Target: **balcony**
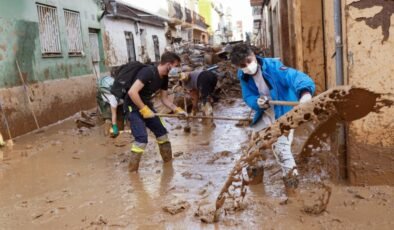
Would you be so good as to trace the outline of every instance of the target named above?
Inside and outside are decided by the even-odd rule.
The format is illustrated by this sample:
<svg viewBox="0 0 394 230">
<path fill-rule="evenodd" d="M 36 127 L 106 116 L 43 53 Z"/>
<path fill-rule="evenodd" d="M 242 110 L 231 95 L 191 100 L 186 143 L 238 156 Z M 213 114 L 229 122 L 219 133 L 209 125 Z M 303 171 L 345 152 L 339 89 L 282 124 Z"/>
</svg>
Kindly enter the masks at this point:
<svg viewBox="0 0 394 230">
<path fill-rule="evenodd" d="M 195 12 L 193 12 L 193 24 L 194 24 L 205 29 L 206 29 L 210 26 L 206 24 L 205 19 L 205 18 Z"/>
<path fill-rule="evenodd" d="M 250 5 L 253 6 L 262 6 L 263 4 L 263 0 L 250 0 Z"/>
<path fill-rule="evenodd" d="M 191 23 L 193 22 L 192 13 L 190 9 L 186 8 L 185 9 L 185 14 L 186 18 L 185 16 L 185 20 L 187 23 Z"/>
<path fill-rule="evenodd" d="M 168 13 L 170 18 L 178 20 L 183 20 L 184 15 L 183 14 L 183 9 L 184 9 L 179 3 L 172 1 L 168 1 L 169 6 L 168 8 L 169 12 Z"/>
</svg>

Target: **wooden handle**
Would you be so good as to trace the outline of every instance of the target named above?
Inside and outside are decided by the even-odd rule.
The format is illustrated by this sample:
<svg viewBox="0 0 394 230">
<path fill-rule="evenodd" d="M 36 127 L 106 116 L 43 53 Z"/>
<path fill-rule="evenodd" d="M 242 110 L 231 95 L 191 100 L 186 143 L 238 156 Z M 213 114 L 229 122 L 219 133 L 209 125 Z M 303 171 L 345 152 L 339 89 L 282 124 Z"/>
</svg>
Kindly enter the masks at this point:
<svg viewBox="0 0 394 230">
<path fill-rule="evenodd" d="M 183 118 L 183 116 L 186 120 L 186 118 L 195 119 L 207 119 L 224 120 L 242 121 L 250 121 L 253 119 L 245 118 L 228 117 L 220 116 L 204 116 L 200 115 L 192 116 L 186 116 L 174 114 L 160 114 L 156 113 L 155 115 L 161 117 L 178 118 Z"/>
<path fill-rule="evenodd" d="M 300 103 L 299 102 L 287 101 L 271 101 L 270 99 L 269 104 L 274 105 L 279 105 L 292 106 L 296 106 Z"/>
<path fill-rule="evenodd" d="M 34 110 L 30 96 L 32 95 L 31 89 L 28 86 L 25 82 L 21 72 L 20 67 L 17 59 L 16 61 L 16 65 L 19 73 L 20 79 L 25 89 L 26 95 L 28 99 L 28 104 L 33 116 L 35 123 L 37 127 L 37 129 L 40 129 L 36 115 L 34 111 Z"/>
</svg>

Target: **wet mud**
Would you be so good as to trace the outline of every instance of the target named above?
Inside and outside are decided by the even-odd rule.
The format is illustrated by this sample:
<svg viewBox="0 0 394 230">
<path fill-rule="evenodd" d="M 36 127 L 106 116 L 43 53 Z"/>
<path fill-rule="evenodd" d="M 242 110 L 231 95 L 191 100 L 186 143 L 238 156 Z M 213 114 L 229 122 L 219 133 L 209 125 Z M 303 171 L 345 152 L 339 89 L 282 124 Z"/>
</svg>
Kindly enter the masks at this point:
<svg viewBox="0 0 394 230">
<path fill-rule="evenodd" d="M 263 151 L 271 148 L 272 144 L 276 142 L 281 135 L 286 135 L 291 129 L 295 129 L 306 122 L 313 122 L 317 128 L 312 134 L 313 138 L 309 138 L 305 145 L 315 144 L 319 145 L 321 143 L 311 143 L 311 140 L 317 141 L 320 137 L 329 135 L 335 130 L 331 127 L 336 127 L 336 123 L 341 122 L 349 122 L 363 117 L 372 112 L 378 113 L 381 108 L 387 106 L 391 106 L 393 102 L 382 98 L 382 95 L 377 94 L 362 88 L 357 88 L 348 86 L 334 88 L 319 95 L 309 102 L 298 106 L 284 116 L 279 119 L 271 126 L 261 131 L 250 140 L 244 154 L 241 157 L 236 163 L 218 196 L 216 202 L 215 217 L 219 216 L 218 212 L 226 204 L 226 200 L 230 199 L 234 206 L 238 207 L 243 201 L 247 192 L 248 178 L 243 175 L 243 169 L 255 165 L 262 156 Z M 326 190 L 318 200 L 319 204 L 303 208 L 308 213 L 319 214 L 325 211 L 331 195 L 331 189 L 322 183 L 322 186 Z M 219 221 L 216 217 L 212 221 Z M 363 101 L 359 100 L 363 97 Z"/>
<path fill-rule="evenodd" d="M 139 173 L 128 173 L 128 162 L 130 158 L 130 133 L 125 132 L 115 139 L 105 137 L 102 127 L 76 128 L 75 120 L 80 117 L 74 117 L 68 120 L 47 128 L 38 133 L 33 133 L 17 138 L 12 148 L 3 148 L 3 159 L 0 163 L 0 229 L 260 229 L 275 229 L 279 228 L 294 229 L 391 229 L 393 225 L 394 188 L 389 186 L 376 186 L 354 187 L 324 181 L 326 185 L 331 188 L 330 201 L 320 214 L 311 214 L 320 210 L 315 204 L 325 203 L 322 195 L 327 193 L 319 182 L 314 186 L 309 181 L 319 181 L 320 175 L 301 172 L 299 195 L 302 199 L 288 198 L 285 193 L 278 166 L 269 151 L 264 152 L 264 177 L 263 184 L 248 186 L 247 194 L 238 207 L 231 203 L 229 198 L 220 213 L 220 221 L 209 225 L 201 221 L 212 222 L 216 214 L 208 212 L 216 209 L 215 201 L 231 170 L 242 155 L 243 145 L 249 146 L 250 131 L 244 127 L 237 127 L 236 122 L 226 121 L 215 121 L 216 128 L 205 127 L 198 121 L 190 122 L 192 133 L 184 133 L 182 127 L 186 125 L 185 121 L 173 119 L 164 119 L 170 134 L 174 156 L 172 163 L 163 163 L 153 136 L 149 136 L 149 142 L 146 153 L 142 156 Z M 250 111 L 241 99 L 232 99 L 231 106 L 225 102 L 215 107 L 214 114 L 238 117 L 247 117 Z M 308 137 L 300 135 L 296 139 L 294 149 L 302 149 Z M 309 158 L 317 160 L 327 160 L 312 154 Z"/>
</svg>

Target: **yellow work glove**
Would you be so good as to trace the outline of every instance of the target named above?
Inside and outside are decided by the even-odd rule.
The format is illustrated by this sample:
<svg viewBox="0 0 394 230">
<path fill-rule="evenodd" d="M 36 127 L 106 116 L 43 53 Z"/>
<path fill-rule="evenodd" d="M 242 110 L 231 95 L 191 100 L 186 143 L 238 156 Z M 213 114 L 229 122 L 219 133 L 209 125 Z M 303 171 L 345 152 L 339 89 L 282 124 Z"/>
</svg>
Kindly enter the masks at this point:
<svg viewBox="0 0 394 230">
<path fill-rule="evenodd" d="M 187 81 L 189 78 L 189 73 L 185 72 L 181 72 L 183 73 L 180 73 L 180 80 L 183 81 Z"/>
<path fill-rule="evenodd" d="M 151 109 L 147 106 L 146 105 L 141 109 L 139 111 L 140 113 L 144 119 L 153 118 L 155 115 Z"/>
<path fill-rule="evenodd" d="M 175 108 L 174 113 L 178 115 L 187 116 L 187 114 L 182 108 L 178 107 L 176 107 L 176 110 Z"/>
</svg>

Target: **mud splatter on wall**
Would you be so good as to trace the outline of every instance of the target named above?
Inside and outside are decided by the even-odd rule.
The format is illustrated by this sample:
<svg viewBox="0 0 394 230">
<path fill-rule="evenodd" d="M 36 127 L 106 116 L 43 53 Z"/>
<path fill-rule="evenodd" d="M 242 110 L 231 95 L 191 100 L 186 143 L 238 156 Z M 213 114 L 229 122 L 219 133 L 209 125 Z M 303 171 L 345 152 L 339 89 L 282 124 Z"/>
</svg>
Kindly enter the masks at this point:
<svg viewBox="0 0 394 230">
<path fill-rule="evenodd" d="M 374 29 L 381 27 L 382 32 L 383 36 L 382 43 L 388 40 L 388 39 L 390 35 L 391 17 L 394 12 L 394 1 L 392 0 L 359 0 L 361 1 L 354 2 L 348 5 L 348 7 L 354 7 L 358 9 L 364 9 L 371 8 L 377 6 L 383 7 L 382 8 L 382 10 L 378 13 L 371 17 L 360 17 L 356 18 L 356 21 L 363 21 L 370 27 Z"/>
<path fill-rule="evenodd" d="M 346 21 L 346 45 L 347 47 L 345 55 L 347 56 L 348 84 L 365 87 L 371 90 L 381 93 L 392 93 L 394 88 L 394 68 L 393 64 L 394 60 L 393 52 L 394 48 L 394 37 L 389 35 L 390 23 L 390 17 L 392 17 L 394 6 L 394 0 L 363 0 L 359 1 L 347 0 L 345 9 Z M 394 140 L 394 118 L 392 114 L 394 113 L 394 107 L 383 109 L 381 114 L 371 114 L 364 118 L 354 122 L 349 126 L 348 135 L 348 159 L 349 175 L 351 183 L 356 184 L 394 184 L 394 168 L 393 164 Z M 392 100 L 394 96 L 390 96 Z"/>
</svg>

